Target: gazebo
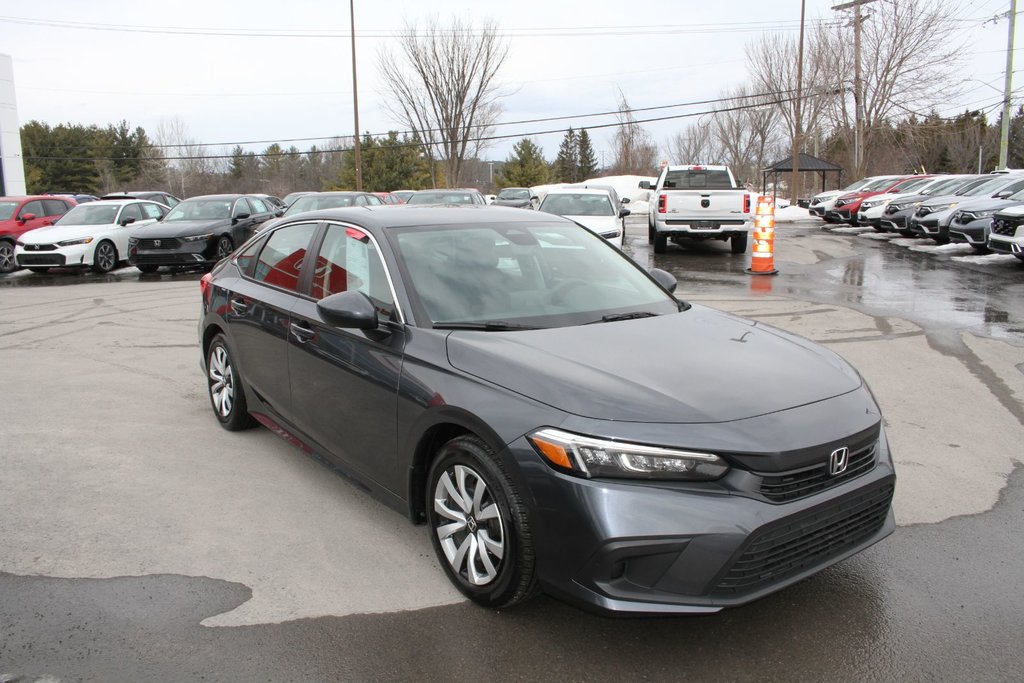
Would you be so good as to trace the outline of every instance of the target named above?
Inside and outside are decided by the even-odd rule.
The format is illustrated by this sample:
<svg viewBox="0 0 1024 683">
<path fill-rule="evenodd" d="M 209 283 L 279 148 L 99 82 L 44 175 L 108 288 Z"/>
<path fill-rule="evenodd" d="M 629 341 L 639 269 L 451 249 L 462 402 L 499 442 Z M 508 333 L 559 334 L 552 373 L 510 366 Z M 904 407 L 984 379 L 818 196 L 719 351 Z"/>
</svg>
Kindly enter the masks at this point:
<svg viewBox="0 0 1024 683">
<path fill-rule="evenodd" d="M 841 186 L 841 181 L 843 168 L 835 164 L 808 154 L 799 153 L 799 173 L 819 173 L 821 177 L 821 190 L 825 191 L 826 175 L 831 172 L 837 174 L 837 186 Z M 773 178 L 773 186 L 777 187 L 779 174 L 793 172 L 792 157 L 787 157 L 774 163 L 762 170 L 762 193 L 766 193 L 767 179 L 770 174 Z"/>
</svg>

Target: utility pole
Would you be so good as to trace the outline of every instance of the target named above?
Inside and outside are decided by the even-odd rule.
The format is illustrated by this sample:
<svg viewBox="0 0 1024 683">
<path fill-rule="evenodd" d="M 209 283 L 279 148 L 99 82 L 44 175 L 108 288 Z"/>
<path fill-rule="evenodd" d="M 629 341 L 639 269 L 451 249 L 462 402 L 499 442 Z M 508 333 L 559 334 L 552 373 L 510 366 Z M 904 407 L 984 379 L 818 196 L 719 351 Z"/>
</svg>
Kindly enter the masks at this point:
<svg viewBox="0 0 1024 683">
<path fill-rule="evenodd" d="M 853 0 L 830 8 L 835 11 L 854 9 L 854 93 L 853 91 L 855 109 L 854 144 L 854 173 L 857 178 L 863 177 L 863 119 L 864 115 L 863 106 L 862 76 L 861 63 L 861 26 L 863 19 L 860 6 L 876 0 Z"/>
<path fill-rule="evenodd" d="M 792 178 L 790 190 L 792 206 L 797 206 L 800 192 L 800 162 L 799 156 L 802 146 L 802 91 L 803 69 L 805 10 L 805 0 L 801 0 L 801 7 L 797 71 L 797 80 L 796 97 L 794 105 L 794 132 L 792 150 Z"/>
<path fill-rule="evenodd" d="M 1013 61 L 1016 4 L 1016 0 L 1010 0 L 1008 39 L 1003 106 L 1001 129 L 998 169 L 1006 169 L 1008 160 L 1008 150 L 1011 108 Z"/>
<path fill-rule="evenodd" d="M 351 51 L 352 53 L 352 74 L 353 90 L 354 112 L 354 153 L 355 175 L 355 191 L 362 191 L 361 148 L 359 118 L 358 93 L 357 85 L 356 52 L 354 17 L 354 0 L 350 0 Z"/>
</svg>

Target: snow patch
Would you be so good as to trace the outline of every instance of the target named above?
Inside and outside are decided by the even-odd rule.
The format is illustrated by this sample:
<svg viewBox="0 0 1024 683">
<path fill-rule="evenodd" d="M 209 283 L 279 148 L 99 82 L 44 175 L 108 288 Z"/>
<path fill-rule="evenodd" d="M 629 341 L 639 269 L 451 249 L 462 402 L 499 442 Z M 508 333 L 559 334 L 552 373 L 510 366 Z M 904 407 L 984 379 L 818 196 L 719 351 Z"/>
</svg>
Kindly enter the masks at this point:
<svg viewBox="0 0 1024 683">
<path fill-rule="evenodd" d="M 893 240 L 894 236 L 893 234 L 885 233 L 881 233 L 873 231 L 868 233 L 861 233 L 857 235 L 859 237 L 869 239 L 884 241 L 888 241 Z"/>
<path fill-rule="evenodd" d="M 859 234 L 867 232 L 874 232 L 874 229 L 870 227 L 849 227 L 845 228 L 828 228 L 827 231 L 832 233 L 843 234 Z"/>
<path fill-rule="evenodd" d="M 776 223 L 788 223 L 804 221 L 818 221 L 818 217 L 812 217 L 807 209 L 802 208 L 798 206 L 788 206 L 776 209 L 775 219 Z"/>
<path fill-rule="evenodd" d="M 952 257 L 952 260 L 965 263 L 984 264 L 1010 264 L 1017 261 L 1016 257 L 1010 254 L 989 254 L 987 255 L 979 255 L 957 256 Z"/>
</svg>

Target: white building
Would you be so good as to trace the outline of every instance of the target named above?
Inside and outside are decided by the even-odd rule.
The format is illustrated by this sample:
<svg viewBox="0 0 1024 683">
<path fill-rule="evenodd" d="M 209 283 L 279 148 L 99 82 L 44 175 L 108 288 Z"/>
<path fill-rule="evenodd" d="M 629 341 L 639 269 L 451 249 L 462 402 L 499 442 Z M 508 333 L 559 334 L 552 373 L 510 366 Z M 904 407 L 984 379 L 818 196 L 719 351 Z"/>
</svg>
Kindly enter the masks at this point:
<svg viewBox="0 0 1024 683">
<path fill-rule="evenodd" d="M 12 58 L 8 55 L 0 54 L 0 161 L 0 196 L 17 196 L 26 194 L 26 184 L 15 92 Z"/>
</svg>

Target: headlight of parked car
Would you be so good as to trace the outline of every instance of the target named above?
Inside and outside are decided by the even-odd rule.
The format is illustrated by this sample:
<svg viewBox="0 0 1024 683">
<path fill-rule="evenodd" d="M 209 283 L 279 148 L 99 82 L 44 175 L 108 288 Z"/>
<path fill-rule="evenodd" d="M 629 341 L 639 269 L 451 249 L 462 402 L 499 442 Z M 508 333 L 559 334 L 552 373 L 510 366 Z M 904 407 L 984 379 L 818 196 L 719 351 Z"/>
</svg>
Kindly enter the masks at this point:
<svg viewBox="0 0 1024 683">
<path fill-rule="evenodd" d="M 685 451 L 667 448 L 611 441 L 574 434 L 551 428 L 546 428 L 529 435 L 528 439 L 544 458 L 556 467 L 588 478 L 603 477 L 616 478 L 709 481 L 720 478 L 729 470 L 729 466 L 715 454 Z"/>
<path fill-rule="evenodd" d="M 184 242 L 194 242 L 208 240 L 214 237 L 214 233 L 210 233 L 206 234 L 181 237 L 180 239 Z"/>
<path fill-rule="evenodd" d="M 80 238 L 62 241 L 57 243 L 57 245 L 63 247 L 82 244 L 90 244 L 93 240 L 93 236 Z"/>
</svg>

